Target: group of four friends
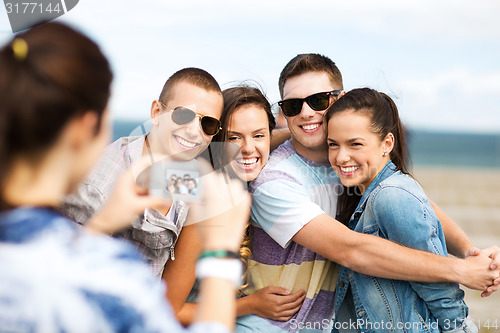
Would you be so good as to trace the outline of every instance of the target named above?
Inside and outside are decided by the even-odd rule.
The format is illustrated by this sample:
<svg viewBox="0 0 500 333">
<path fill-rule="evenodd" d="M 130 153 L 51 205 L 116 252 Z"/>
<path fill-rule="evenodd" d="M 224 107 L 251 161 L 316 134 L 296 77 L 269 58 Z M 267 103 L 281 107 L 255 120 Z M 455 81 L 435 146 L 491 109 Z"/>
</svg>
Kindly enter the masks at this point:
<svg viewBox="0 0 500 333">
<path fill-rule="evenodd" d="M 287 130 L 277 130 L 270 103 L 258 88 L 242 85 L 221 91 L 218 82 L 203 69 L 185 68 L 173 74 L 166 82 L 158 99 L 151 103 L 152 129 L 143 135 L 120 138 L 104 149 L 106 139 L 106 106 L 111 76 L 107 62 L 93 42 L 71 28 L 51 22 L 24 33 L 3 48 L 0 66 L 10 70 L 1 76 L 0 89 L 10 98 L 2 106 L 6 124 L 13 124 L 2 139 L 15 139 L 17 144 L 1 152 L 12 161 L 1 173 L 2 189 L 1 229 L 11 227 L 13 231 L 0 231 L 1 245 L 26 245 L 27 240 L 12 242 L 11 236 L 26 231 L 26 218 L 33 220 L 30 227 L 42 232 L 36 220 L 56 220 L 59 212 L 83 226 L 49 223 L 53 237 L 90 231 L 111 234 L 135 245 L 124 253 L 110 245 L 103 254 L 82 240 L 77 250 L 67 236 L 60 263 L 72 262 L 62 279 L 74 280 L 77 274 L 80 293 L 62 301 L 56 313 L 60 323 L 70 325 L 64 315 L 67 307 L 86 304 L 80 321 L 90 320 L 93 303 L 106 317 L 84 325 L 110 325 L 111 330 L 138 328 L 173 330 L 181 326 L 164 327 L 160 303 L 167 298 L 177 319 L 194 331 L 223 331 L 236 325 L 236 332 L 355 331 L 477 332 L 457 283 L 482 291 L 485 297 L 498 289 L 500 257 L 497 246 L 478 251 L 459 227 L 429 199 L 409 171 L 404 129 L 396 106 L 389 95 L 367 88 L 344 91 L 341 73 L 333 61 L 320 54 L 302 54 L 291 59 L 279 77 L 280 111 L 286 120 Z M 212 158 L 213 167 L 248 184 L 252 199 L 250 221 L 241 242 L 242 227 L 248 220 L 243 204 L 231 206 L 216 175 L 205 187 L 205 206 L 197 216 L 206 216 L 210 229 L 194 223 L 197 207 L 178 199 L 170 202 L 149 197 L 130 180 L 130 169 L 159 155 L 182 161 L 194 160 L 216 143 L 239 147 L 236 155 L 223 149 Z M 239 285 L 240 295 L 235 301 L 231 286 L 224 285 L 234 275 L 235 259 L 212 257 L 216 251 L 239 252 L 247 264 L 244 286 Z M 0 274 L 4 287 L 0 287 L 0 304 L 17 292 L 11 281 L 27 271 L 12 266 L 12 276 Z M 52 176 L 54 197 L 46 189 L 49 175 L 39 182 L 46 194 L 38 194 L 35 181 L 27 185 L 23 180 L 31 166 L 34 179 L 45 170 Z M 130 252 L 138 251 L 156 276 L 148 275 Z M 19 256 L 0 255 L 0 263 L 18 263 Z M 242 198 L 240 182 L 231 180 L 228 187 Z M 76 114 L 55 120 L 49 116 L 70 109 Z M 42 248 L 31 231 L 30 250 Z M 29 324 L 13 315 L 10 326 Z M 19 97 L 24 90 L 35 95 L 26 102 Z M 56 60 L 69 76 L 49 66 Z M 48 139 L 37 147 L 34 142 L 40 134 Z M 166 294 L 158 287 L 160 278 L 167 283 Z M 60 41 L 47 39 L 48 34 L 60 34 Z M 56 123 L 42 127 L 44 117 Z M 25 222 L 16 232 L 13 221 Z M 48 154 L 47 146 L 61 154 Z M 64 287 L 54 297 L 63 298 Z M 108 245 L 108 237 L 97 241 Z M 224 229 L 213 227 L 226 222 Z M 78 159 L 68 151 L 78 151 Z M 223 326 L 204 322 L 219 321 Z"/>
</svg>

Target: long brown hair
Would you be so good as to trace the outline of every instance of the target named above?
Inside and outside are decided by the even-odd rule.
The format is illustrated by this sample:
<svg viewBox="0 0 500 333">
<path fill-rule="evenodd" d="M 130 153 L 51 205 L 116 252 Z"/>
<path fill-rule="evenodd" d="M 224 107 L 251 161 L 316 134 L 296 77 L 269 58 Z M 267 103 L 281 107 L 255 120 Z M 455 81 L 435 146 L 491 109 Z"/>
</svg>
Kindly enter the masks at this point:
<svg viewBox="0 0 500 333">
<path fill-rule="evenodd" d="M 112 75 L 109 64 L 97 45 L 84 35 L 61 23 L 49 22 L 37 26 L 17 36 L 0 49 L 0 161 L 0 211 L 9 207 L 3 197 L 5 178 L 14 157 L 19 156 L 36 163 L 58 138 L 62 129 L 70 120 L 91 110 L 99 115 L 99 122 L 96 127 L 96 134 L 100 126 L 101 119 L 109 98 Z"/>
<path fill-rule="evenodd" d="M 266 112 L 270 134 L 276 126 L 276 121 L 271 109 L 271 106 L 265 95 L 258 88 L 246 85 L 240 85 L 240 86 L 229 88 L 222 91 L 224 105 L 220 120 L 222 129 L 213 137 L 212 142 L 216 143 L 211 145 L 212 151 L 212 156 L 211 160 L 213 165 L 216 170 L 221 170 L 224 166 L 228 164 L 226 153 L 226 149 L 231 149 L 223 144 L 216 144 L 218 142 L 223 143 L 228 142 L 229 124 L 235 111 L 242 106 L 253 105 L 260 107 Z"/>
<path fill-rule="evenodd" d="M 410 174 L 409 167 L 411 163 L 408 153 L 406 142 L 406 133 L 405 128 L 401 121 L 397 107 L 392 99 L 384 93 L 368 88 L 358 88 L 350 91 L 343 96 L 329 108 L 325 116 L 327 124 L 334 114 L 349 110 L 361 113 L 369 117 L 371 124 L 371 130 L 382 140 L 386 137 L 388 133 L 393 133 L 395 141 L 393 149 L 390 154 L 391 161 L 395 164 L 396 170 L 400 170 L 403 174 Z M 345 188 L 339 199 L 338 219 L 343 223 L 347 224 L 356 207 L 362 195 L 354 188 Z"/>
<path fill-rule="evenodd" d="M 227 142 L 228 139 L 229 123 L 235 111 L 239 108 L 246 105 L 254 105 L 262 108 L 266 113 L 268 120 L 269 132 L 271 133 L 276 126 L 276 121 L 272 112 L 270 103 L 260 89 L 250 86 L 242 85 L 235 87 L 229 88 L 222 91 L 224 102 L 224 106 L 221 119 L 222 130 L 213 138 L 212 142 Z M 250 249 L 253 230 L 251 225 L 249 224 L 246 229 L 244 238 L 240 247 L 240 255 L 244 263 L 247 263 L 251 256 L 251 249 Z M 222 166 L 226 164 L 224 160 L 224 152 L 222 151 L 217 158 L 214 159 L 215 169 L 222 169 Z M 248 265 L 244 275 L 246 276 L 248 272 Z M 239 289 L 243 289 L 248 285 L 246 284 Z"/>
<path fill-rule="evenodd" d="M 272 112 L 270 103 L 260 89 L 249 86 L 243 85 L 240 86 L 229 88 L 222 91 L 224 102 L 224 108 L 220 119 L 222 127 L 222 130 L 218 132 L 216 136 L 214 136 L 213 141 L 219 142 L 223 142 L 227 141 L 228 135 L 228 124 L 234 112 L 240 107 L 246 105 L 255 105 L 265 110 L 268 120 L 269 130 L 270 134 L 276 126 L 276 121 Z"/>
</svg>

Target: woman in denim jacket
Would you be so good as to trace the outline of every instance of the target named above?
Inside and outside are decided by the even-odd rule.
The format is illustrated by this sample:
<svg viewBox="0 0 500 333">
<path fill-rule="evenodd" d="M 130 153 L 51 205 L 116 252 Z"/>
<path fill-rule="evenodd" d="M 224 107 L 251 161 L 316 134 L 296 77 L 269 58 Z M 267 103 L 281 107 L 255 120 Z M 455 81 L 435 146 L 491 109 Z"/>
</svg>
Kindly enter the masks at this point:
<svg viewBox="0 0 500 333">
<path fill-rule="evenodd" d="M 443 230 L 421 186 L 408 172 L 404 128 L 399 118 L 396 105 L 387 95 L 368 88 L 351 90 L 327 111 L 329 156 L 330 162 L 342 181 L 345 190 L 339 201 L 339 219 L 356 231 L 382 237 L 407 246 L 445 256 L 447 252 Z M 468 317 L 468 308 L 464 301 L 464 293 L 456 283 L 421 283 L 387 279 L 363 275 L 340 265 L 335 302 L 336 313 L 335 331 L 391 332 L 477 332 L 476 326 Z"/>
</svg>

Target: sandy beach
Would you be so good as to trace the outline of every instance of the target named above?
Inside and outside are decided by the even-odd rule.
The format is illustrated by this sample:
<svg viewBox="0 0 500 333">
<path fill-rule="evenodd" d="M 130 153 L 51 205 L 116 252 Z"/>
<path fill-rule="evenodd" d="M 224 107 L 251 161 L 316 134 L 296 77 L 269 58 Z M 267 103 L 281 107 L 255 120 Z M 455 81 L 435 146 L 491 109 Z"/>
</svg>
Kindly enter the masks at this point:
<svg viewBox="0 0 500 333">
<path fill-rule="evenodd" d="M 485 248 L 491 245 L 500 246 L 500 169 L 455 168 L 445 167 L 434 167 L 414 166 L 414 175 L 424 188 L 429 198 L 435 202 L 462 227 L 474 244 L 480 248 Z M 500 332 L 500 291 L 487 298 L 481 298 L 480 293 L 463 287 L 466 293 L 466 301 L 470 309 L 470 315 L 476 322 L 481 332 Z"/>
</svg>

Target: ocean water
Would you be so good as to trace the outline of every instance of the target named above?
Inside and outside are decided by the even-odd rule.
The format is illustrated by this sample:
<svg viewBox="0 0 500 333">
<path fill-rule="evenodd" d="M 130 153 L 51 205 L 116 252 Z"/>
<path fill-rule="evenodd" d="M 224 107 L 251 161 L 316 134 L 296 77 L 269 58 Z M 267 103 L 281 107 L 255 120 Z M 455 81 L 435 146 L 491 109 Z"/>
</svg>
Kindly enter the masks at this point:
<svg viewBox="0 0 500 333">
<path fill-rule="evenodd" d="M 465 167 L 488 168 L 500 169 L 500 134 L 481 134 L 437 132 L 422 130 L 409 130 L 407 138 L 412 162 L 414 166 L 422 165 L 435 166 Z M 148 131 L 151 127 L 150 121 L 145 122 L 125 120 L 115 120 L 113 123 L 113 141 L 120 137 L 132 135 L 140 135 Z"/>
<path fill-rule="evenodd" d="M 462 167 L 500 168 L 500 134 L 485 134 L 455 133 L 437 132 L 421 130 L 410 130 L 408 137 L 408 144 L 412 161 L 414 165 L 431 165 Z"/>
</svg>

